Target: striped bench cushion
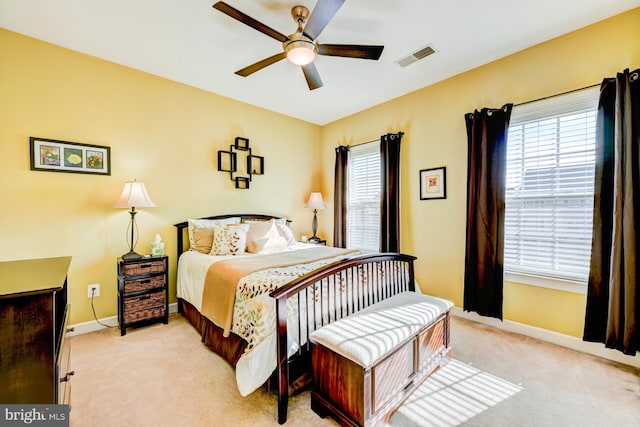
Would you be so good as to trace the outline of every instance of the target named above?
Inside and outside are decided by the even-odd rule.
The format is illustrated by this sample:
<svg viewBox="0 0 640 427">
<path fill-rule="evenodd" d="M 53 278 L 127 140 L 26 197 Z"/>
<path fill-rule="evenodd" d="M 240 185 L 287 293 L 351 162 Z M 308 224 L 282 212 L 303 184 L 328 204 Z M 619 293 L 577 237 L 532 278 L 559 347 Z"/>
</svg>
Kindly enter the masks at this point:
<svg viewBox="0 0 640 427">
<path fill-rule="evenodd" d="M 366 369 L 371 367 L 379 360 L 407 339 L 413 336 L 417 331 L 435 320 L 442 314 L 450 310 L 453 304 L 449 301 L 415 292 L 404 292 L 379 302 L 361 311 L 316 330 L 310 336 L 311 341 L 321 345 L 351 360 Z"/>
</svg>

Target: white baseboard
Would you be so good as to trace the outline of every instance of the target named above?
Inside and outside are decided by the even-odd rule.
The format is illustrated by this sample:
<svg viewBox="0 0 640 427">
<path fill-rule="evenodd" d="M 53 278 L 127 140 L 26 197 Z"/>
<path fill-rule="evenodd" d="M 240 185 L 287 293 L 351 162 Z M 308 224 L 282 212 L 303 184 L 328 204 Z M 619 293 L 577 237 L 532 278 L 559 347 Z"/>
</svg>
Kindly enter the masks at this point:
<svg viewBox="0 0 640 427">
<path fill-rule="evenodd" d="M 635 367 L 640 368 L 640 355 L 632 356 L 626 355 L 616 350 L 608 349 L 602 344 L 587 342 L 575 337 L 516 322 L 508 320 L 501 321 L 495 318 L 481 316 L 474 312 L 466 312 L 462 309 L 458 307 L 453 307 L 452 312 L 454 316 L 473 321 L 502 330 L 527 336 L 568 348 L 623 364 Z"/>
<path fill-rule="evenodd" d="M 69 332 L 66 336 L 74 336 L 88 333 L 100 330 L 106 328 L 101 323 L 110 327 L 119 327 L 117 316 L 108 317 L 99 319 L 99 324 L 97 320 L 95 320 L 81 323 L 73 325 L 69 325 L 69 328 L 73 328 L 73 332 Z M 173 303 L 169 305 L 169 314 L 177 312 L 178 303 Z"/>
<path fill-rule="evenodd" d="M 640 368 L 640 356 L 629 356 L 615 350 L 605 348 L 603 344 L 587 342 L 581 340 L 575 337 L 508 320 L 501 321 L 497 319 L 488 317 L 481 316 L 476 313 L 466 312 L 458 307 L 453 307 L 452 312 L 454 316 L 473 321 L 502 330 L 527 336 L 592 355 L 634 367 Z M 72 336 L 93 332 L 105 328 L 95 320 L 69 326 L 75 330 L 67 335 Z M 100 322 L 111 327 L 118 327 L 117 316 L 115 316 L 100 319 Z M 178 303 L 173 303 L 169 305 L 169 313 L 177 313 Z"/>
</svg>

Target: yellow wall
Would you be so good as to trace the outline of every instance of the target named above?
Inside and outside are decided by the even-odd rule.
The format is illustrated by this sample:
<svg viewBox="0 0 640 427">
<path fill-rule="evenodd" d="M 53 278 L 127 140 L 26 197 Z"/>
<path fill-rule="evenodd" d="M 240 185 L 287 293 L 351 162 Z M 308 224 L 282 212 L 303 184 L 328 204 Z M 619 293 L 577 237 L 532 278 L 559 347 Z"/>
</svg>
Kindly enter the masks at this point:
<svg viewBox="0 0 640 427">
<path fill-rule="evenodd" d="M 241 211 L 268 213 L 291 217 L 295 234 L 309 233 L 311 215 L 303 206 L 310 191 L 322 191 L 329 208 L 319 212 L 320 236 L 329 236 L 332 229 L 332 206 L 334 146 L 371 140 L 386 132 L 405 131 L 402 146 L 402 251 L 419 256 L 416 271 L 422 290 L 462 304 L 464 257 L 466 187 L 466 137 L 463 115 L 475 108 L 521 102 L 597 83 L 623 69 L 640 67 L 640 8 L 531 48 L 328 125 L 320 127 L 0 29 L 0 145 L 3 155 L 0 170 L 0 260 L 73 255 L 69 278 L 72 324 L 93 319 L 86 291 L 88 283 L 101 283 L 103 295 L 95 300 L 98 318 L 116 315 L 116 258 L 127 250 L 125 232 L 129 216 L 125 210 L 111 208 L 126 181 L 135 178 L 144 182 L 158 208 L 141 210 L 137 217 L 141 235 L 137 249 L 144 253 L 157 232 L 166 243 L 170 261 L 171 300 L 175 299 L 175 231 L 171 224 L 193 217 Z M 585 296 L 510 283 L 505 286 L 505 318 L 575 336 L 581 336 Z M 29 135 L 112 147 L 112 175 L 105 176 L 29 171 Z M 256 154 L 264 156 L 266 174 L 255 179 L 250 190 L 235 190 L 227 175 L 216 171 L 216 151 L 227 148 L 235 136 L 249 137 Z M 447 166 L 447 200 L 419 201 L 419 169 Z"/>
<path fill-rule="evenodd" d="M 175 301 L 175 228 L 171 225 L 187 218 L 237 212 L 274 214 L 292 218 L 294 234 L 310 233 L 311 213 L 303 208 L 308 195 L 319 183 L 320 127 L 26 37 L 0 29 L 0 141 L 2 164 L 0 168 L 0 261 L 69 255 L 73 257 L 69 274 L 69 297 L 72 308 L 71 324 L 89 321 L 92 317 L 87 291 L 87 284 L 101 283 L 101 297 L 94 299 L 99 319 L 117 314 L 116 258 L 128 250 L 125 234 L 129 218 L 126 210 L 112 208 L 125 182 L 134 178 L 144 182 L 157 208 L 140 210 L 137 219 L 140 232 L 138 251 L 146 254 L 157 232 L 163 237 L 170 260 L 170 296 Z M 111 147 L 112 172 L 110 176 L 30 171 L 29 136 L 108 146 Z M 265 157 L 265 175 L 254 178 L 250 190 L 235 190 L 228 174 L 217 171 L 216 151 L 228 148 L 235 136 L 248 137 L 255 154 Z"/>
<path fill-rule="evenodd" d="M 387 132 L 405 131 L 402 143 L 401 203 L 402 251 L 417 256 L 416 275 L 424 292 L 450 299 L 459 307 L 463 302 L 463 274 L 464 268 L 467 148 L 464 114 L 483 107 L 499 107 L 507 103 L 518 103 L 598 83 L 624 69 L 640 67 L 640 8 L 541 44 L 325 126 L 322 130 L 324 173 L 322 190 L 331 202 L 333 186 L 334 147 L 340 144 L 357 143 L 372 140 Z M 507 319 L 575 336 L 582 336 L 586 297 L 582 295 L 511 283 L 505 285 L 504 315 Z M 419 201 L 419 169 L 447 166 L 447 200 Z M 429 73 L 428 58 L 425 64 L 412 65 L 424 67 L 425 73 Z M 330 229 L 331 218 L 324 218 L 324 225 Z M 400 69 L 397 78 L 402 78 Z"/>
</svg>

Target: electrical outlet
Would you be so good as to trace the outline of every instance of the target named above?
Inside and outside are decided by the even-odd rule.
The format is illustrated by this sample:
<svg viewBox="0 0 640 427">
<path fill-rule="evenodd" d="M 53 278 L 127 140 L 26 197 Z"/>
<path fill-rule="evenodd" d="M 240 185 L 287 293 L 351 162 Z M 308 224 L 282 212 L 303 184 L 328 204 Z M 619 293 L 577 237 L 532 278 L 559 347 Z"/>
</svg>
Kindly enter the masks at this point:
<svg viewBox="0 0 640 427">
<path fill-rule="evenodd" d="M 92 284 L 88 285 L 88 298 L 95 297 L 99 297 L 100 295 L 100 284 L 96 283 L 94 284 Z M 92 296 L 92 292 L 93 290 L 93 294 Z"/>
</svg>

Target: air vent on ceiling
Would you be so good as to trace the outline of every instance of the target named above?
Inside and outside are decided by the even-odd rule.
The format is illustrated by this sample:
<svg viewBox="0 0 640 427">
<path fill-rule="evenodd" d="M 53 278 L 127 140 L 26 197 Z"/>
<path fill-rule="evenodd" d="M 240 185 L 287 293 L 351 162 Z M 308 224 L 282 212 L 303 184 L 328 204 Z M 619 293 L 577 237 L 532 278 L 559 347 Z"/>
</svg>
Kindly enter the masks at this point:
<svg viewBox="0 0 640 427">
<path fill-rule="evenodd" d="M 435 48 L 431 45 L 427 45 L 413 53 L 396 61 L 401 67 L 405 67 L 436 52 Z"/>
</svg>

